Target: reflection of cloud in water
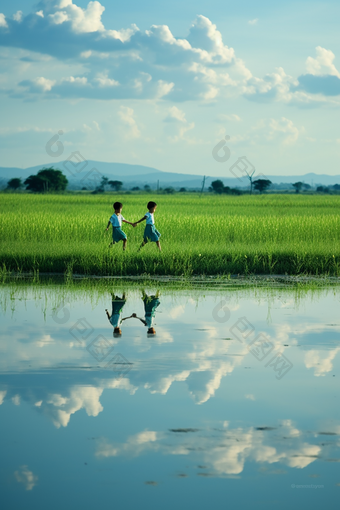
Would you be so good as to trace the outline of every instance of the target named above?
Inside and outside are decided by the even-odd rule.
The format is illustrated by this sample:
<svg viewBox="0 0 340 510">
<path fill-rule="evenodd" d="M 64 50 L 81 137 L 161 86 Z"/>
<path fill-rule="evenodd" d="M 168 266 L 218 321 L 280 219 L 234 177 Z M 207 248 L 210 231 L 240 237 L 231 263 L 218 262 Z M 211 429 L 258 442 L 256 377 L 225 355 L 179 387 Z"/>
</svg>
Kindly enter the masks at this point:
<svg viewBox="0 0 340 510">
<path fill-rule="evenodd" d="M 73 337 L 69 334 L 68 329 L 66 332 L 62 329 L 54 331 L 50 334 L 45 333 L 32 324 L 27 324 L 24 329 L 14 326 L 6 328 L 1 339 L 0 348 L 5 354 L 0 357 L 0 371 L 6 372 L 10 369 L 22 369 L 22 367 L 27 367 L 27 361 L 34 368 L 50 367 L 70 361 L 71 364 L 79 363 L 86 352 L 85 348 L 87 344 L 85 341 L 73 341 Z"/>
<path fill-rule="evenodd" d="M 77 385 L 72 386 L 69 390 L 67 396 L 64 396 L 59 393 L 47 393 L 44 400 L 35 401 L 34 405 L 52 420 L 53 424 L 58 428 L 67 426 L 72 415 L 84 408 L 88 416 L 96 417 L 104 409 L 100 402 L 100 397 L 105 389 L 120 389 L 128 391 L 132 395 L 138 388 L 132 385 L 127 378 L 115 379 L 107 379 L 100 382 L 98 387 Z"/>
<path fill-rule="evenodd" d="M 316 338 L 322 343 L 322 336 L 330 332 L 333 336 L 337 335 L 337 340 L 339 339 L 340 331 L 340 327 L 331 326 L 320 323 L 310 323 L 288 324 L 281 324 L 276 327 L 276 337 L 280 342 L 285 343 L 290 342 L 290 345 L 300 344 L 304 341 L 301 337 L 305 336 L 308 338 L 304 339 L 309 342 L 312 334 L 314 338 L 316 335 L 320 335 Z M 299 340 L 295 337 L 300 337 Z"/>
<path fill-rule="evenodd" d="M 178 360 L 174 369 L 168 367 L 168 375 L 160 377 L 156 370 L 148 374 L 148 381 L 144 383 L 144 387 L 150 390 L 151 393 L 157 393 L 166 394 L 173 382 L 180 381 L 186 381 L 190 394 L 197 404 L 202 404 L 215 394 L 221 383 L 222 378 L 233 371 L 235 367 L 241 364 L 248 351 L 245 345 L 231 342 L 227 343 L 221 340 L 221 332 L 218 328 L 212 327 L 209 324 L 203 323 L 204 337 L 201 335 L 189 343 L 183 341 L 183 345 L 189 348 L 191 352 L 180 352 L 178 355 Z M 226 361 L 221 356 L 225 357 L 229 349 L 233 349 L 233 354 L 238 354 Z M 177 339 L 181 342 L 181 338 Z"/>
<path fill-rule="evenodd" d="M 82 409 L 90 416 L 97 416 L 103 409 L 99 399 L 105 389 L 121 389 L 133 394 L 140 388 L 146 388 L 153 394 L 166 394 L 174 382 L 185 382 L 191 396 L 196 404 L 202 404 L 208 401 L 216 392 L 225 376 L 231 373 L 244 362 L 244 358 L 249 355 L 247 345 L 236 341 L 225 341 L 226 332 L 224 324 L 211 327 L 211 323 L 202 322 L 197 325 L 202 328 L 196 331 L 188 342 L 188 332 L 185 328 L 173 337 L 164 327 L 157 328 L 157 335 L 150 340 L 144 341 L 144 345 L 148 346 L 149 352 L 126 377 L 119 380 L 114 378 L 104 379 L 108 375 L 98 377 L 98 372 L 89 372 L 83 382 L 78 376 L 67 391 L 60 391 L 60 386 L 53 386 L 28 395 L 24 392 L 4 385 L 0 394 L 0 405 L 6 397 L 16 404 L 20 403 L 20 395 L 39 411 L 49 416 L 57 427 L 68 426 L 71 415 Z M 321 351 L 313 350 L 305 353 L 305 363 L 307 368 L 314 368 L 316 376 L 323 375 L 332 369 L 332 362 L 340 348 L 326 351 L 327 357 L 321 357 Z M 314 330 L 311 325 L 298 325 L 296 329 L 288 325 L 278 326 L 276 338 L 266 334 L 278 348 L 289 339 L 289 345 L 293 344 L 290 334 L 294 331 L 295 339 L 301 334 Z M 139 357 L 136 347 L 136 337 L 132 342 L 134 346 L 135 357 Z M 37 347 L 32 353 L 41 353 L 45 350 Z M 39 366 L 46 366 L 47 360 L 41 364 L 41 357 L 38 361 Z M 254 395 L 244 395 L 250 400 L 254 399 Z M 128 353 L 129 360 L 135 358 Z M 173 346 L 177 349 L 174 357 Z M 57 356 L 63 355 L 63 350 Z M 171 349 L 166 350 L 167 344 Z"/>
<path fill-rule="evenodd" d="M 323 376 L 332 370 L 333 366 L 332 362 L 337 354 L 340 350 L 340 346 L 328 352 L 328 356 L 324 357 L 321 356 L 321 352 L 325 352 L 326 351 L 312 350 L 308 351 L 305 355 L 305 364 L 306 368 L 314 368 L 314 376 Z"/>
<path fill-rule="evenodd" d="M 286 300 L 283 298 L 276 298 L 279 300 L 279 304 L 280 308 L 284 309 L 285 308 L 289 308 L 294 309 L 295 307 L 295 303 L 294 299 L 290 299 Z"/>
<path fill-rule="evenodd" d="M 44 412 L 50 416 L 55 426 L 58 428 L 62 426 L 66 427 L 68 425 L 71 415 L 83 408 L 84 408 L 88 416 L 97 416 L 103 409 L 102 405 L 100 404 L 99 399 L 104 389 L 88 386 L 76 386 L 71 388 L 68 397 L 64 397 L 59 394 L 51 394 L 46 404 L 50 404 L 43 407 Z"/>
<path fill-rule="evenodd" d="M 132 384 L 128 378 L 114 378 L 98 379 L 98 372 L 91 380 L 92 384 L 86 379 L 86 374 L 83 374 L 84 380 L 88 383 L 78 384 L 74 384 L 65 390 L 64 379 L 53 381 L 47 385 L 42 384 L 37 387 L 27 384 L 20 391 L 21 395 L 18 394 L 18 388 L 9 386 L 4 390 L 0 390 L 0 405 L 6 400 L 11 400 L 14 405 L 20 405 L 21 401 L 29 402 L 35 408 L 37 412 L 41 413 L 48 417 L 57 428 L 66 427 L 69 423 L 71 416 L 81 409 L 85 409 L 88 416 L 96 417 L 99 413 L 103 411 L 103 407 L 100 402 L 100 397 L 105 389 L 118 389 L 126 391 L 133 395 L 139 387 Z M 65 391 L 55 391 L 61 387 Z"/>
<path fill-rule="evenodd" d="M 158 343 L 156 344 L 172 343 L 174 339 L 170 332 L 165 329 L 161 327 L 156 326 L 156 335 L 152 338 L 153 342 Z"/>
<path fill-rule="evenodd" d="M 35 343 L 36 346 L 39 347 L 43 347 L 53 343 L 54 341 L 50 335 L 43 335 L 39 341 L 38 339 Z"/>
<path fill-rule="evenodd" d="M 145 449 L 150 450 L 151 449 L 158 450 L 160 445 L 156 442 L 161 438 L 161 434 L 153 431 L 144 431 L 130 437 L 127 443 L 120 445 L 115 446 L 110 444 L 105 440 L 101 440 L 98 448 L 96 454 L 97 456 L 108 457 L 116 456 L 126 454 L 132 454 L 135 456 L 140 455 Z"/>
<path fill-rule="evenodd" d="M 214 321 L 205 313 L 207 306 L 199 314 L 189 309 L 199 306 L 196 301 L 188 299 L 189 307 L 178 303 L 167 312 L 171 320 L 167 322 L 166 313 L 158 318 L 161 324 L 156 326 L 157 336 L 146 339 L 146 328 L 131 328 L 132 334 L 126 333 L 114 346 L 134 363 L 134 368 L 124 379 L 105 379 L 108 375 L 89 370 L 85 379 L 77 373 L 68 389 L 58 384 L 29 394 L 22 384 L 19 392 L 23 400 L 30 401 L 37 411 L 47 414 L 58 428 L 69 423 L 71 415 L 82 409 L 90 416 L 97 416 L 103 409 L 100 398 L 105 388 L 121 389 L 133 394 L 140 388 L 146 388 L 152 393 L 166 394 L 174 382 L 184 382 L 195 403 L 202 404 L 214 396 L 223 378 L 242 365 L 246 356 L 253 357 L 248 353 L 247 344 L 227 338 L 232 321 L 220 324 Z M 24 373 L 30 363 L 32 371 L 50 366 L 61 368 L 68 367 L 92 367 L 93 361 L 86 349 L 87 341 L 78 342 L 72 339 L 68 331 L 70 323 L 64 329 L 54 324 L 48 335 L 41 327 L 30 324 L 23 329 L 16 326 L 8 326 L 2 348 L 7 354 L 0 357 L 1 367 L 6 373 L 9 369 Z M 307 368 L 314 368 L 314 375 L 321 376 L 332 370 L 332 363 L 340 347 L 325 345 L 324 352 L 314 349 L 309 351 L 311 342 L 322 342 L 326 332 L 329 336 L 340 333 L 339 325 L 335 326 L 314 323 L 310 321 L 295 324 L 278 324 L 271 328 L 256 327 L 256 334 L 263 332 L 273 343 L 277 350 L 283 351 L 283 344 L 295 345 L 300 344 Z M 20 401 L 18 390 L 4 384 L 0 396 L 0 405 L 7 398 L 19 405 Z M 246 393 L 245 398 L 252 400 L 254 396 Z M 234 310 L 241 305 L 227 305 Z M 98 326 L 98 333 L 102 331 Z"/>
<path fill-rule="evenodd" d="M 309 347 L 310 342 L 317 340 L 320 345 L 324 339 L 326 333 L 329 335 L 331 341 L 338 340 L 340 331 L 339 326 L 335 327 L 322 324 L 306 323 L 296 325 L 284 324 L 276 327 L 276 338 L 266 333 L 269 339 L 279 348 L 284 344 L 295 345 L 305 348 Z M 305 358 L 305 364 L 306 368 L 314 368 L 314 376 L 322 376 L 331 371 L 333 367 L 332 362 L 340 350 L 340 346 L 330 350 L 328 342 L 318 350 L 314 349 L 306 351 Z M 322 356 L 322 353 L 328 352 L 327 356 Z"/>
<path fill-rule="evenodd" d="M 18 395 L 16 395 L 12 397 L 12 401 L 14 405 L 19 406 L 20 404 L 20 395 L 16 394 Z"/>
<path fill-rule="evenodd" d="M 34 475 L 32 471 L 30 471 L 26 465 L 23 465 L 16 471 L 14 473 L 17 482 L 21 483 L 26 487 L 24 488 L 28 491 L 32 490 L 35 485 L 37 484 L 38 480 L 38 476 Z"/>
<path fill-rule="evenodd" d="M 223 326 L 213 327 L 203 322 L 202 327 L 203 331 L 197 332 L 195 339 L 188 342 L 186 329 L 176 336 L 176 346 L 180 346 L 180 351 L 176 356 L 168 358 L 169 351 L 163 352 L 163 345 L 171 345 L 175 340 L 167 330 L 161 327 L 157 329 L 157 335 L 150 340 L 145 342 L 151 352 L 146 359 L 146 363 L 151 363 L 152 370 L 143 370 L 143 363 L 129 374 L 129 376 L 121 379 L 106 379 L 102 377 L 98 378 L 98 373 L 88 373 L 87 380 L 80 385 L 78 375 L 76 384 L 71 385 L 67 391 L 60 391 L 60 386 L 53 386 L 49 388 L 42 388 L 36 393 L 31 389 L 29 395 L 22 391 L 23 398 L 31 402 L 37 410 L 49 416 L 56 427 L 67 427 L 72 414 L 84 408 L 88 416 L 96 416 L 104 409 L 99 401 L 104 389 L 122 389 L 133 395 L 140 386 L 148 389 L 152 394 L 159 393 L 165 395 L 170 388 L 173 382 L 186 382 L 191 396 L 197 404 L 202 404 L 215 394 L 221 383 L 222 378 L 233 371 L 243 360 L 244 356 L 248 354 L 246 346 L 232 342 L 226 342 L 221 339 Z M 16 389 L 7 398 L 20 399 Z M 225 358 L 229 350 L 232 350 L 233 356 Z M 5 398 L 6 392 L 0 393 L 1 399 Z M 35 352 L 41 353 L 43 349 L 38 348 Z M 48 362 L 44 360 L 43 367 Z M 132 340 L 134 345 L 137 339 Z M 57 357 L 62 357 L 60 352 Z M 157 357 L 161 352 L 161 358 Z"/>
<path fill-rule="evenodd" d="M 147 327 L 142 331 L 143 335 L 139 337 L 137 336 L 133 338 L 133 344 L 138 347 L 138 352 L 146 352 L 151 350 L 153 344 L 161 345 L 162 344 L 173 343 L 174 339 L 170 332 L 162 327 L 155 325 L 156 333 L 157 334 L 146 340 Z"/>
<path fill-rule="evenodd" d="M 107 439 L 100 440 L 95 454 L 99 457 L 135 456 L 150 452 L 159 452 L 165 455 L 183 455 L 192 456 L 195 462 L 204 463 L 217 476 L 240 474 L 244 469 L 246 461 L 271 464 L 280 462 L 292 468 L 304 468 L 319 458 L 322 447 L 315 444 L 310 444 L 303 439 L 304 433 L 295 428 L 290 420 L 283 420 L 276 432 L 260 431 L 253 428 L 220 429 L 202 430 L 184 434 L 154 431 L 145 431 L 129 437 L 125 443 L 110 443 Z"/>
<path fill-rule="evenodd" d="M 163 377 L 157 381 L 153 383 L 145 383 L 144 388 L 149 389 L 151 394 L 157 393 L 166 394 L 170 387 L 174 381 L 185 381 L 188 377 L 191 371 L 184 371 L 179 373 L 165 377 Z"/>
<path fill-rule="evenodd" d="M 206 343 L 193 342 L 194 349 L 193 352 L 187 354 L 188 359 L 197 366 L 191 369 L 187 382 L 189 390 L 196 403 L 201 404 L 205 402 L 214 395 L 221 383 L 222 378 L 231 372 L 242 363 L 243 359 L 248 353 L 247 347 L 236 342 L 221 342 L 220 336 L 221 332 L 218 328 L 209 326 L 208 324 L 203 324 L 203 328 L 205 329 Z M 238 354 L 238 356 L 234 357 L 227 361 L 222 360 L 222 356 L 225 356 L 229 349 L 233 349 L 233 354 Z"/>
<path fill-rule="evenodd" d="M 118 378 L 114 378 L 112 379 L 107 379 L 102 381 L 101 384 L 104 388 L 109 388 L 113 389 L 113 388 L 125 390 L 129 392 L 132 395 L 137 391 L 138 387 L 133 385 L 128 378 L 116 379 Z"/>
<path fill-rule="evenodd" d="M 215 394 L 215 391 L 219 388 L 222 379 L 227 373 L 231 373 L 234 369 L 236 364 L 239 364 L 241 358 L 237 358 L 234 363 L 228 362 L 221 363 L 221 366 L 212 370 L 206 370 L 192 371 L 187 381 L 188 387 L 191 394 L 197 404 L 202 404 Z"/>
<path fill-rule="evenodd" d="M 172 319 L 174 320 L 176 319 L 185 313 L 185 304 L 181 305 L 179 305 L 173 308 L 168 312 L 168 316 Z"/>
</svg>

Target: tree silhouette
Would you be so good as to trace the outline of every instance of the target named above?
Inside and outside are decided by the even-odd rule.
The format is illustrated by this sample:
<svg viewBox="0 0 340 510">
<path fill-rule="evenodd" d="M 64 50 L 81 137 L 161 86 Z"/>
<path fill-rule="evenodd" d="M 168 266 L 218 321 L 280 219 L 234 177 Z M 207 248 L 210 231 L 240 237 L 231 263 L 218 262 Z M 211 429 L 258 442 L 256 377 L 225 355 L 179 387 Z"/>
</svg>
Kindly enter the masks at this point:
<svg viewBox="0 0 340 510">
<path fill-rule="evenodd" d="M 231 194 L 236 195 L 240 195 L 242 194 L 241 190 L 240 190 L 236 188 L 231 188 L 230 191 Z"/>
<path fill-rule="evenodd" d="M 272 183 L 270 180 L 266 179 L 259 179 L 252 182 L 255 189 L 261 193 L 267 189 Z"/>
<path fill-rule="evenodd" d="M 9 180 L 7 184 L 7 188 L 10 189 L 16 190 L 22 187 L 23 185 L 21 178 L 13 178 Z"/>
<path fill-rule="evenodd" d="M 303 183 L 299 181 L 299 182 L 294 183 L 293 186 L 295 189 L 296 193 L 299 193 L 303 186 Z"/>
<path fill-rule="evenodd" d="M 65 190 L 68 184 L 68 180 L 62 173 L 60 170 L 56 170 L 52 168 L 48 168 L 40 170 L 37 175 L 32 175 L 27 178 L 24 182 L 26 189 L 35 192 L 46 192 L 61 191 Z"/>
<path fill-rule="evenodd" d="M 119 191 L 122 187 L 123 183 L 121 181 L 115 180 L 111 180 L 106 183 L 112 186 L 110 187 L 116 191 Z"/>
<path fill-rule="evenodd" d="M 176 192 L 175 191 L 174 188 L 170 186 L 171 187 L 166 187 L 164 190 L 164 192 L 168 194 L 172 194 Z"/>
<path fill-rule="evenodd" d="M 224 185 L 222 181 L 220 180 L 216 180 L 211 182 L 211 187 L 213 191 L 220 194 L 223 193 L 224 189 Z"/>
</svg>

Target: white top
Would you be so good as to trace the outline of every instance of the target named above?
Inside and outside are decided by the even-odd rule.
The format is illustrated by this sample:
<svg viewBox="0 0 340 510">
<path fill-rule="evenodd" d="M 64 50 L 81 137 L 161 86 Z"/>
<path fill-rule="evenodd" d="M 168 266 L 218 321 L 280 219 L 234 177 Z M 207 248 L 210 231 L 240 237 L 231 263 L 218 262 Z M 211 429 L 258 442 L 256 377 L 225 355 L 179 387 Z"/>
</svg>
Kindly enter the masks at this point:
<svg viewBox="0 0 340 510">
<path fill-rule="evenodd" d="M 146 218 L 146 224 L 149 225 L 154 225 L 154 214 L 149 212 L 148 212 L 145 214 Z"/>
<path fill-rule="evenodd" d="M 115 214 L 113 214 L 110 218 L 109 222 L 110 221 L 113 227 L 121 227 L 122 225 L 122 220 L 126 220 L 125 219 L 120 213 L 118 216 Z"/>
</svg>

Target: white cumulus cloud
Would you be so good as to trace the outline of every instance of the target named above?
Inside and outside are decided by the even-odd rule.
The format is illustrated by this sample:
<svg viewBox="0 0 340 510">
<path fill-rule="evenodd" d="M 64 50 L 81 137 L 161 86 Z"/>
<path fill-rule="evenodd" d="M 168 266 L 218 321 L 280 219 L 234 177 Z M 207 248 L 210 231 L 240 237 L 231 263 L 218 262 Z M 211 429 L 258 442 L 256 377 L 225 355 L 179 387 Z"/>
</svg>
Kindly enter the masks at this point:
<svg viewBox="0 0 340 510">
<path fill-rule="evenodd" d="M 83 9 L 77 5 L 73 4 L 72 0 L 62 0 L 59 4 L 59 10 L 52 14 L 49 14 L 49 18 L 53 24 L 61 24 L 67 21 L 71 22 L 74 32 L 79 33 L 88 33 L 100 31 L 104 31 L 104 27 L 101 21 L 101 16 L 105 9 L 98 1 L 93 1 L 89 2 L 87 8 Z"/>
<path fill-rule="evenodd" d="M 122 124 L 126 126 L 128 128 L 125 134 L 126 138 L 139 138 L 141 135 L 140 131 L 134 118 L 134 110 L 131 108 L 125 106 L 121 106 L 119 111 L 118 114 L 121 120 Z"/>
<path fill-rule="evenodd" d="M 319 76 L 328 74 L 336 76 L 340 79 L 340 74 L 333 63 L 335 56 L 333 52 L 317 45 L 316 50 L 316 58 L 308 57 L 306 61 L 306 71 L 310 74 Z"/>
</svg>

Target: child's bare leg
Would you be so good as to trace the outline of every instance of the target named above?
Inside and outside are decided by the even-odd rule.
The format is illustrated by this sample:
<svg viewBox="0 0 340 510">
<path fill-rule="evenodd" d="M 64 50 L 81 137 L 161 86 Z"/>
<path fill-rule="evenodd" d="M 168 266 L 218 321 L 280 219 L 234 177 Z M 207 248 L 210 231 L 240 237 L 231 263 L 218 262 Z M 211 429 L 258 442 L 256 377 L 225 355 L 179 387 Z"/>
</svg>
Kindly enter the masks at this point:
<svg viewBox="0 0 340 510">
<path fill-rule="evenodd" d="M 127 239 L 124 239 L 123 242 L 123 251 L 125 251 L 127 242 Z"/>
<path fill-rule="evenodd" d="M 138 251 L 142 250 L 140 249 L 145 246 L 146 243 L 147 245 L 147 240 L 143 239 L 143 241 L 140 246 L 138 250 Z"/>
<path fill-rule="evenodd" d="M 160 241 L 157 241 L 156 244 L 160 252 L 161 252 L 161 246 Z"/>
</svg>

